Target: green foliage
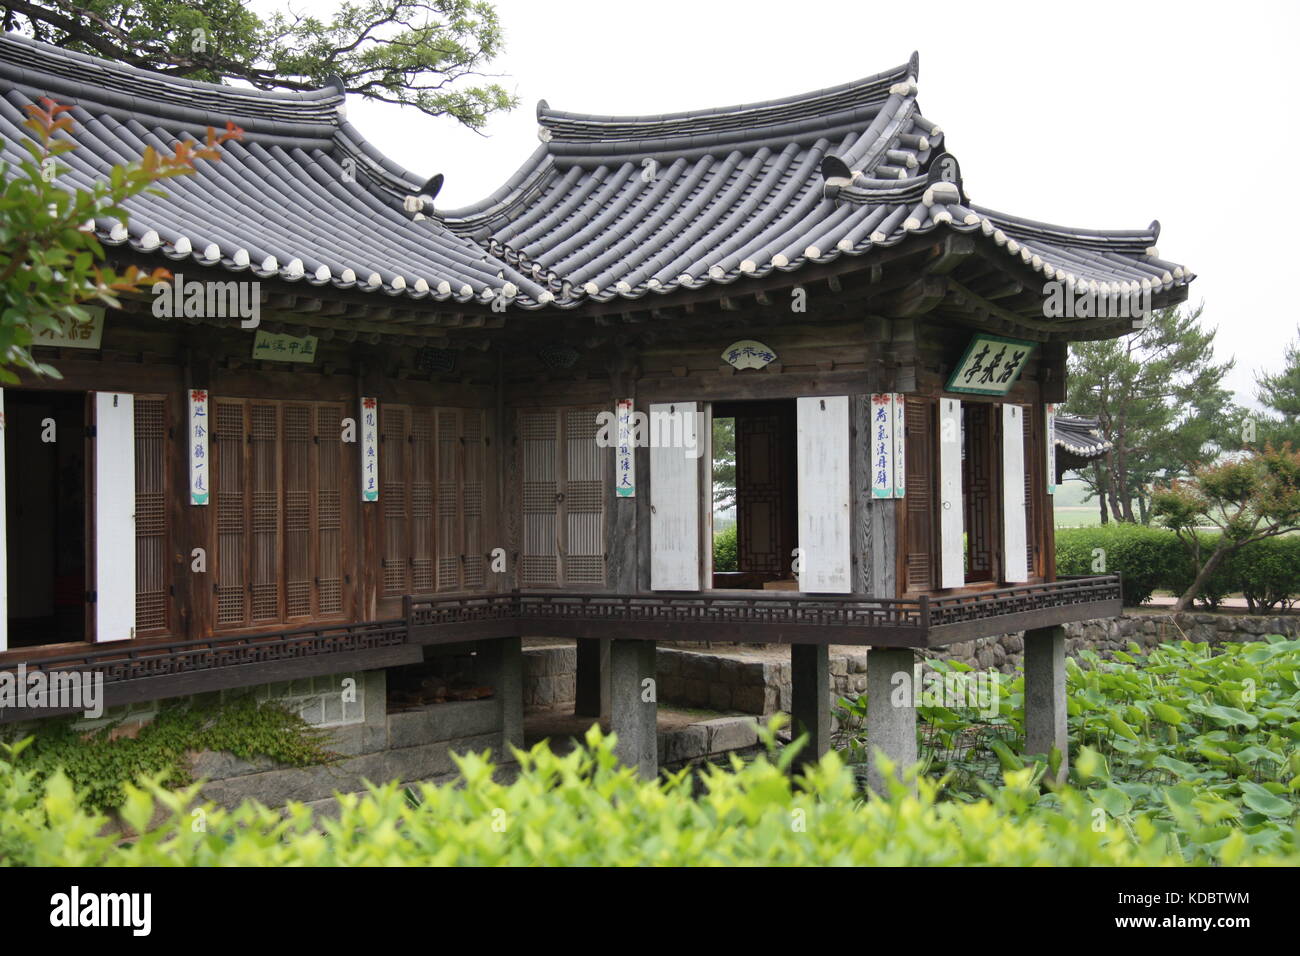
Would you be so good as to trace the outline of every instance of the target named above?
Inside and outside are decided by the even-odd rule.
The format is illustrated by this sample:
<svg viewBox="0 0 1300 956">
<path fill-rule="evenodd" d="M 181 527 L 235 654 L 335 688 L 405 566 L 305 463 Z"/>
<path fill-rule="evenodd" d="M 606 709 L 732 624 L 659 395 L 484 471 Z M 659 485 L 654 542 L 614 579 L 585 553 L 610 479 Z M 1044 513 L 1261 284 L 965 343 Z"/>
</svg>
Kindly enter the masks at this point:
<svg viewBox="0 0 1300 956">
<path fill-rule="evenodd" d="M 1024 677 L 1008 680 L 995 716 L 987 717 L 963 707 L 920 708 L 919 742 L 927 773 L 940 779 L 951 800 L 976 803 L 996 798 L 1022 776 L 1023 819 L 1030 823 L 1038 811 L 1062 809 L 1079 797 L 1102 809 L 1105 827 L 1167 848 L 1171 856 L 1196 864 L 1248 859 L 1254 854 L 1300 856 L 1300 642 L 1271 637 L 1267 641 L 1214 647 L 1191 641 L 1163 645 L 1144 656 L 1135 644 L 1106 662 L 1090 650 L 1067 662 L 1067 696 L 1072 790 L 1041 792 L 1036 785 L 1048 769 L 1042 760 L 1023 754 Z M 936 668 L 970 682 L 975 677 L 965 664 L 935 661 Z M 865 709 L 864 697 L 841 703 L 850 726 Z M 850 743 L 850 759 L 860 756 L 866 743 L 859 733 Z"/>
<path fill-rule="evenodd" d="M 1251 543 L 1300 529 L 1300 453 L 1285 445 L 1279 450 L 1270 446 L 1241 458 L 1195 468 L 1192 480 L 1177 480 L 1152 493 L 1152 511 L 1158 520 L 1177 535 L 1196 571 L 1192 581 L 1182 593 L 1177 605 L 1179 611 L 1189 605 L 1224 561 Z M 1198 528 L 1209 526 L 1221 531 L 1208 553 Z"/>
<path fill-rule="evenodd" d="M 1227 837 L 1193 844 L 1188 853 L 1148 816 L 1128 810 L 1132 825 L 1096 828 L 1094 811 L 1113 801 L 1108 788 L 1065 789 L 1042 799 L 1031 767 L 1005 772 L 1001 786 L 970 802 L 941 800 L 937 783 L 921 778 L 915 795 L 900 783 L 884 798 L 861 801 L 850 770 L 833 751 L 797 778 L 788 773 L 793 750 L 703 770 L 703 786 L 697 793 L 688 770 L 647 783 L 616 761 L 611 738 L 592 728 L 584 746 L 558 757 L 543 744 L 518 754 L 522 770 L 510 784 L 497 783 L 487 754 L 459 758 L 460 779 L 452 784 L 405 789 L 397 783 L 371 787 L 367 795 L 338 797 L 337 815 L 318 817 L 300 803 L 283 813 L 250 802 L 233 811 L 206 806 L 201 827 L 189 808 L 198 788 L 170 792 L 149 781 L 130 789 L 121 814 L 138 835 L 127 843 L 99 833 L 104 819 L 85 810 L 67 776 L 56 774 L 42 786 L 11 760 L 0 759 L 0 854 L 10 865 L 122 865 L 292 866 L 303 865 L 546 865 L 550 866 L 679 865 L 1167 865 L 1187 862 L 1300 864 L 1292 841 L 1259 839 L 1256 818 L 1283 819 L 1274 794 L 1267 788 L 1247 792 L 1256 808 L 1226 820 Z M 159 805 L 170 815 L 160 826 L 148 827 Z M 1204 804 L 1190 796 L 1193 815 Z"/>
<path fill-rule="evenodd" d="M 736 502 L 736 438 L 734 418 L 714 418 L 712 422 L 712 467 L 714 511 L 724 511 L 734 507 Z"/>
<path fill-rule="evenodd" d="M 1132 524 L 1120 523 L 1090 528 L 1060 529 L 1056 532 L 1057 572 L 1061 575 L 1072 575 L 1106 573 L 1121 573 L 1123 577 L 1123 600 L 1126 605 L 1138 605 L 1148 600 L 1155 589 L 1167 588 L 1187 560 L 1176 537 L 1167 530 Z"/>
<path fill-rule="evenodd" d="M 1233 589 L 1241 591 L 1252 612 L 1264 612 L 1279 607 L 1290 607 L 1295 596 L 1300 595 L 1300 535 L 1288 535 L 1258 541 L 1245 546 L 1228 559 L 1228 577 Z"/>
<path fill-rule="evenodd" d="M 1214 362 L 1214 330 L 1201 329 L 1199 308 L 1184 310 L 1169 308 L 1152 313 L 1146 328 L 1121 338 L 1071 344 L 1066 408 L 1074 414 L 1097 417 L 1102 434 L 1115 445 L 1105 458 L 1078 471 L 1093 496 L 1101 495 L 1113 520 L 1147 523 L 1150 486 L 1185 474 L 1214 447 L 1239 447 L 1241 413 L 1222 384 L 1233 363 Z"/>
<path fill-rule="evenodd" d="M 325 733 L 308 725 L 302 718 L 270 703 L 259 705 L 246 694 L 220 704 L 192 705 L 175 703 L 165 704 L 154 720 L 144 726 L 135 737 L 113 737 L 120 720 L 87 733 L 75 728 L 75 717 L 42 721 L 14 763 L 22 769 L 34 772 L 37 785 L 61 771 L 81 795 L 83 806 L 100 812 L 121 807 L 127 796 L 126 786 L 146 775 L 174 788 L 191 784 L 188 754 L 200 750 L 225 751 L 244 759 L 264 756 L 288 765 L 303 766 L 329 761 L 334 755 L 324 748 Z M 13 730 L 4 739 L 14 743 Z"/>
<path fill-rule="evenodd" d="M 716 533 L 713 539 L 713 571 L 718 572 L 738 572 L 738 525 L 732 525 Z"/>
<path fill-rule="evenodd" d="M 260 88 L 318 89 L 333 76 L 341 78 L 346 90 L 374 100 L 410 105 L 432 116 L 450 116 L 472 129 L 480 129 L 491 114 L 512 108 L 518 100 L 497 83 L 484 83 L 485 69 L 502 50 L 504 34 L 493 5 L 479 0 L 363 0 L 333 4 L 324 16 L 289 11 L 262 19 L 242 0 L 111 0 L 36 0 L 6 11 L 4 29 L 19 29 L 56 45 L 167 74 L 215 82 L 239 79 Z"/>
<path fill-rule="evenodd" d="M 1126 524 L 1116 524 L 1087 528 L 1058 529 L 1056 533 L 1057 569 L 1063 575 L 1100 573 L 1101 567 L 1095 565 L 1098 550 L 1104 552 L 1104 571 L 1123 574 L 1125 605 L 1135 605 L 1147 601 L 1155 589 L 1184 594 L 1195 579 L 1197 570 L 1185 545 L 1170 530 Z M 1288 535 L 1253 541 L 1226 555 L 1201 585 L 1196 600 L 1205 607 L 1218 607 L 1228 595 L 1242 593 L 1252 611 L 1261 612 L 1290 605 L 1300 591 L 1300 535 Z M 1203 555 L 1217 550 L 1221 536 L 1218 532 L 1197 531 L 1198 546 Z"/>
<path fill-rule="evenodd" d="M 1287 346 L 1284 354 L 1285 362 L 1283 369 L 1279 373 L 1257 375 L 1257 399 L 1266 408 L 1266 417 L 1259 424 L 1257 437 L 1260 442 L 1278 445 L 1289 442 L 1293 447 L 1300 448 L 1300 345 L 1294 342 Z"/>
</svg>

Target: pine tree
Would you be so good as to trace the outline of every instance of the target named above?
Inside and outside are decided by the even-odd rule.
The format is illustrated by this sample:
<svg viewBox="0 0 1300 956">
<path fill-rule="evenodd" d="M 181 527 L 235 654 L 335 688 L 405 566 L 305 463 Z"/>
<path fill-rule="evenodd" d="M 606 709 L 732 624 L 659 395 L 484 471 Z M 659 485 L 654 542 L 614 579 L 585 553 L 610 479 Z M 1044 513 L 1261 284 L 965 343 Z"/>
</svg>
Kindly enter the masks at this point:
<svg viewBox="0 0 1300 956">
<path fill-rule="evenodd" d="M 1292 343 L 1285 349 L 1283 370 L 1273 375 L 1263 374 L 1255 376 L 1258 388 L 1256 398 L 1267 411 L 1263 421 L 1258 424 L 1255 444 L 1262 448 L 1265 443 L 1277 446 L 1288 441 L 1293 448 L 1300 449 L 1300 343 Z"/>
<path fill-rule="evenodd" d="M 1154 483 L 1165 484 L 1189 473 L 1194 465 L 1237 443 L 1241 413 L 1222 383 L 1235 361 L 1215 362 L 1213 347 L 1215 330 L 1201 328 L 1202 305 L 1194 309 L 1167 308 L 1152 313 L 1145 327 L 1123 338 L 1072 344 L 1069 368 L 1067 409 L 1074 414 L 1098 417 L 1101 432 L 1114 446 L 1105 457 L 1079 473 L 1092 495 L 1101 499 L 1101 519 L 1148 523 L 1150 516 L 1150 490 Z"/>
</svg>

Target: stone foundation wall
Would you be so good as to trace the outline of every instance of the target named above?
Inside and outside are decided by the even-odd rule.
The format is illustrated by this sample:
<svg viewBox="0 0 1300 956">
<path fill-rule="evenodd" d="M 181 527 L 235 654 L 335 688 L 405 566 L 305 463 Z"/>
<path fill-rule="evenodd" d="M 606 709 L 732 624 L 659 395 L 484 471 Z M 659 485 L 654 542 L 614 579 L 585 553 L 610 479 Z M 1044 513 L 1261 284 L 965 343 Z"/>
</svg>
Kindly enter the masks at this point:
<svg viewBox="0 0 1300 956">
<path fill-rule="evenodd" d="M 200 797 L 230 809 L 250 798 L 275 808 L 291 800 L 326 809 L 333 805 L 333 794 L 363 792 L 367 782 L 439 780 L 457 772 L 451 754 L 490 749 L 497 764 L 513 764 L 513 756 L 504 745 L 504 711 L 499 694 L 484 699 L 434 703 L 389 712 L 385 670 L 336 674 L 201 695 L 190 699 L 201 701 L 251 694 L 257 701 L 275 701 L 328 734 L 322 745 L 342 758 L 330 764 L 288 768 L 264 757 L 245 760 L 227 752 L 203 751 L 190 755 L 193 777 L 206 779 Z M 133 736 L 156 716 L 161 702 L 112 709 L 99 718 L 78 721 L 76 727 L 88 731 L 114 723 L 113 736 Z"/>
<path fill-rule="evenodd" d="M 364 690 L 364 718 L 356 723 L 331 728 L 326 747 L 344 756 L 334 764 L 287 768 L 264 758 L 247 761 L 228 753 L 201 752 L 192 761 L 194 776 L 209 778 L 201 794 L 215 803 L 232 808 L 246 799 L 256 799 L 270 806 L 280 806 L 291 800 L 309 804 L 327 805 L 335 793 L 361 792 L 367 781 L 379 783 L 395 780 L 409 782 L 436 779 L 456 772 L 450 753 L 491 749 L 497 760 L 511 760 L 503 751 L 501 703 L 497 698 L 433 704 L 393 713 L 386 712 L 386 672 L 376 671 L 358 675 Z"/>
<path fill-rule="evenodd" d="M 566 645 L 532 646 L 523 648 L 523 708 L 536 710 L 574 702 L 576 695 L 577 650 L 575 645 L 571 643 Z"/>
<path fill-rule="evenodd" d="M 1265 634 L 1280 634 L 1292 639 L 1300 633 L 1300 615 L 1247 615 L 1200 613 L 1189 612 L 1181 615 L 1127 612 L 1116 618 L 1099 619 L 1065 625 L 1067 655 L 1076 656 L 1081 650 L 1090 649 L 1104 656 L 1111 651 L 1126 649 L 1131 642 L 1145 649 L 1167 642 L 1189 640 L 1214 644 L 1260 640 Z M 1013 673 L 1023 661 L 1023 631 L 1003 636 L 953 644 L 927 656 L 958 660 L 982 669 L 994 668 L 1004 673 Z"/>
</svg>

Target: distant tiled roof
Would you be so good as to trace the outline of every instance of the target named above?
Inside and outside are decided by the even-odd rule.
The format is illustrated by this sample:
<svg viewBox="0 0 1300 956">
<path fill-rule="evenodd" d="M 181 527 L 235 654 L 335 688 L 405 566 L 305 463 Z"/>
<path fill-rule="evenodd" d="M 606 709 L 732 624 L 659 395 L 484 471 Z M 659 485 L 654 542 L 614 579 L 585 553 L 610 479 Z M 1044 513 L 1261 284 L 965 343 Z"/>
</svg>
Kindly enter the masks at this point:
<svg viewBox="0 0 1300 956">
<path fill-rule="evenodd" d="M 342 117 L 343 95 L 332 88 L 306 93 L 260 92 L 164 77 L 5 34 L 0 40 L 0 130 L 8 157 L 17 158 L 21 105 L 43 95 L 74 104 L 80 148 L 67 156 L 80 186 L 151 144 L 160 147 L 231 120 L 247 131 L 243 143 L 228 143 L 223 160 L 166 184 L 167 196 L 129 200 L 130 224 L 97 223 L 106 242 L 264 276 L 408 297 L 486 301 L 502 295 L 521 308 L 570 307 L 750 280 L 891 246 L 942 226 L 970 234 L 1047 279 L 1098 292 L 1168 291 L 1191 281 L 1191 271 L 1156 256 L 1157 226 L 1128 232 L 1101 232 L 1046 225 L 969 204 L 959 185 L 935 180 L 931 167 L 944 148 L 943 133 L 916 106 L 918 59 L 873 77 L 804 95 L 726 108 L 642 117 L 594 116 L 538 107 L 540 147 L 505 185 L 482 202 L 452 211 L 434 208 L 435 185 L 381 157 Z M 346 182 L 344 167 L 355 168 L 355 182 Z"/>
<path fill-rule="evenodd" d="M 1078 459 L 1089 459 L 1099 457 L 1112 449 L 1112 443 L 1103 437 L 1098 427 L 1098 419 L 1057 413 L 1055 419 L 1054 437 L 1057 447 Z"/>
</svg>

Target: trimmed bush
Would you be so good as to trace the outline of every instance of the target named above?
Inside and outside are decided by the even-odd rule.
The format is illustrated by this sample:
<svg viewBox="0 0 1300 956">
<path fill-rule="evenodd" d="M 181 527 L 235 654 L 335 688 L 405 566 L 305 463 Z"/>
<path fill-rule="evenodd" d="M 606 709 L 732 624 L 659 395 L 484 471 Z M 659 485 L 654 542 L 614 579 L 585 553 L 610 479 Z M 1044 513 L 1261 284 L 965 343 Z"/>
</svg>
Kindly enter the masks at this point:
<svg viewBox="0 0 1300 956">
<path fill-rule="evenodd" d="M 1220 606 L 1225 598 L 1241 589 L 1239 578 L 1239 565 L 1243 551 L 1225 557 L 1204 585 L 1195 601 L 1202 607 L 1214 609 Z M 1193 583 L 1196 575 L 1195 566 L 1185 544 L 1179 540 L 1169 579 L 1159 586 L 1177 596 L 1185 592 Z M 1222 534 L 1215 532 L 1201 532 L 1198 536 L 1200 541 L 1202 561 L 1207 560 L 1219 543 Z"/>
<path fill-rule="evenodd" d="M 1186 548 L 1173 532 L 1164 528 L 1118 523 L 1099 527 L 1062 529 L 1056 531 L 1057 570 L 1060 575 L 1108 573 L 1123 573 L 1123 604 L 1132 606 L 1146 602 L 1157 588 L 1180 596 L 1195 580 L 1195 568 Z M 1201 607 L 1217 608 L 1229 594 L 1243 593 L 1251 610 L 1260 612 L 1291 605 L 1293 598 L 1300 594 L 1300 534 L 1255 541 L 1224 559 L 1196 598 Z M 1203 560 L 1209 557 L 1221 537 L 1218 532 L 1203 532 L 1200 536 Z"/>
<path fill-rule="evenodd" d="M 1259 612 L 1271 610 L 1279 606 L 1290 607 L 1295 596 L 1300 593 L 1300 536 L 1289 535 L 1259 541 L 1245 547 L 1232 558 L 1232 567 L 1236 584 L 1234 589 L 1242 592 L 1251 610 Z"/>
<path fill-rule="evenodd" d="M 737 539 L 737 525 L 733 525 L 715 534 L 713 541 L 713 571 L 718 572 L 738 572 Z"/>
<path fill-rule="evenodd" d="M 1128 606 L 1145 603 L 1156 589 L 1168 587 L 1187 558 L 1182 546 L 1173 533 L 1164 529 L 1126 523 L 1118 523 L 1105 526 L 1056 530 L 1057 572 L 1061 575 L 1082 575 L 1102 573 L 1121 573 L 1123 577 L 1123 603 Z"/>
</svg>

